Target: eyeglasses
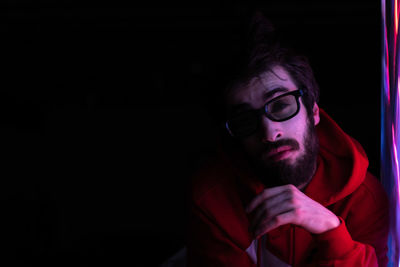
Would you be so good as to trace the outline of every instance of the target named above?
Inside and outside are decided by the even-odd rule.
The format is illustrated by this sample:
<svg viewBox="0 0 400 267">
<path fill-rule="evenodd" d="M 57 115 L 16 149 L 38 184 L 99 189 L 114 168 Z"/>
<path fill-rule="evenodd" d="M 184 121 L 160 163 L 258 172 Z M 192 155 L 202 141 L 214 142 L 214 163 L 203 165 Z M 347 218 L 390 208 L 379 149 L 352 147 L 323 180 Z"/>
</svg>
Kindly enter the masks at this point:
<svg viewBox="0 0 400 267">
<path fill-rule="evenodd" d="M 281 95 L 268 101 L 264 106 L 265 107 L 255 110 L 250 110 L 242 112 L 234 116 L 230 119 L 225 122 L 225 127 L 231 136 L 240 138 L 248 136 L 254 133 L 258 129 L 260 122 L 259 116 L 264 115 L 268 118 L 273 121 L 279 122 L 291 119 L 299 113 L 300 107 L 299 98 L 304 95 L 302 90 L 296 90 Z"/>
</svg>

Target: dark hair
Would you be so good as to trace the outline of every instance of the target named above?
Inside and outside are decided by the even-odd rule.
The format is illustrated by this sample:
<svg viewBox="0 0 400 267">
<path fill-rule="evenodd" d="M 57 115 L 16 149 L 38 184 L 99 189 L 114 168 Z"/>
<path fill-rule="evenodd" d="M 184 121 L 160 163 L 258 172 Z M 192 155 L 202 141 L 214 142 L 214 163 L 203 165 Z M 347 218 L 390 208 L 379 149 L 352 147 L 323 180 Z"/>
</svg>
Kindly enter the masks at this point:
<svg viewBox="0 0 400 267">
<path fill-rule="evenodd" d="M 318 103 L 319 99 L 319 88 L 308 60 L 306 57 L 297 53 L 286 46 L 280 44 L 281 39 L 278 32 L 268 18 L 264 16 L 263 12 L 257 10 L 250 15 L 246 36 L 245 38 L 246 46 L 245 52 L 241 58 L 233 75 L 236 79 L 231 80 L 224 92 L 223 97 L 226 102 L 228 92 L 234 88 L 248 86 L 250 81 L 264 73 L 270 71 L 277 66 L 283 67 L 288 73 L 298 88 L 303 90 L 304 94 L 302 100 L 309 116 L 312 115 L 312 111 L 314 103 Z"/>
<path fill-rule="evenodd" d="M 243 86 L 247 86 L 252 79 L 268 71 L 272 71 L 274 67 L 279 66 L 283 67 L 288 73 L 298 88 L 302 88 L 304 93 L 302 100 L 309 116 L 311 116 L 314 103 L 318 103 L 319 99 L 319 88 L 308 60 L 305 56 L 297 54 L 291 49 L 283 47 L 278 44 L 273 45 L 257 45 L 251 52 L 247 63 L 236 79 L 234 79 L 226 89 L 224 95 L 226 100 L 227 95 L 230 90 Z"/>
</svg>

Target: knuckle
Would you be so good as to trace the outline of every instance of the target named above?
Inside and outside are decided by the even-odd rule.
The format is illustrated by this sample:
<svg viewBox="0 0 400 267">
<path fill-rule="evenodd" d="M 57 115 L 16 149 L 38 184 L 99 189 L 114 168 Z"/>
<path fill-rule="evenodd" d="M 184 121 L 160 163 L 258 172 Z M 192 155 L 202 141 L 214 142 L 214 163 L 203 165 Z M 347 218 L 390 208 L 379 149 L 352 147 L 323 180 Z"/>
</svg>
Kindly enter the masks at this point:
<svg viewBox="0 0 400 267">
<path fill-rule="evenodd" d="M 289 184 L 288 186 L 288 190 L 293 191 L 295 191 L 297 189 L 293 184 Z"/>
<path fill-rule="evenodd" d="M 294 207 L 297 206 L 298 202 L 298 200 L 296 198 L 292 197 L 288 200 L 290 205 Z"/>
<path fill-rule="evenodd" d="M 290 199 L 293 199 L 295 196 L 295 192 L 292 190 L 288 190 L 287 193 Z"/>
<path fill-rule="evenodd" d="M 300 209 L 294 209 L 294 211 L 293 212 L 296 217 L 301 217 L 302 213 Z"/>
</svg>

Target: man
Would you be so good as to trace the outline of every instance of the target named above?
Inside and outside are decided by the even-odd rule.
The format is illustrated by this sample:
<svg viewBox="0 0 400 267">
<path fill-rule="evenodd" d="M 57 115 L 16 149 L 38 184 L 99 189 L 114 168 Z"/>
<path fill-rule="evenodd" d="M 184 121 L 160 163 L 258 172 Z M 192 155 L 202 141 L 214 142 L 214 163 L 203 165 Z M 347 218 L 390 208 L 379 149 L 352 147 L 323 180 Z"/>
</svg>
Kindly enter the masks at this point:
<svg viewBox="0 0 400 267">
<path fill-rule="evenodd" d="M 190 198 L 188 260 L 190 266 L 387 266 L 388 205 L 386 195 L 378 180 L 367 171 L 368 159 L 360 144 L 345 133 L 338 126 L 318 105 L 319 90 L 307 60 L 278 45 L 256 47 L 244 72 L 225 93 L 227 115 L 226 128 L 231 140 L 222 140 L 219 154 L 202 168 L 194 178 Z"/>
</svg>

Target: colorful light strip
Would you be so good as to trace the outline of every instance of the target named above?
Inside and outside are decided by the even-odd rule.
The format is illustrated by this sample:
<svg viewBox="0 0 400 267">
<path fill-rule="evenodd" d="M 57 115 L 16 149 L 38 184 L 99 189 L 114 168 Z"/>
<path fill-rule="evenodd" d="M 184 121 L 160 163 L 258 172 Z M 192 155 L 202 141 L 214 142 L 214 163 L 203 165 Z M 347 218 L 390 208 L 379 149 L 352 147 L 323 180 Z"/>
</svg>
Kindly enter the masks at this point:
<svg viewBox="0 0 400 267">
<path fill-rule="evenodd" d="M 382 32 L 383 36 L 382 41 L 382 82 L 381 105 L 381 176 L 383 184 L 389 196 L 390 202 L 390 230 L 388 248 L 389 266 L 400 266 L 399 256 L 400 248 L 400 178 L 399 159 L 398 155 L 400 142 L 399 133 L 400 135 L 399 122 L 400 115 L 399 108 L 400 100 L 399 57 L 400 53 L 398 29 L 399 21 L 399 4 L 398 0 L 382 0 Z"/>
</svg>

